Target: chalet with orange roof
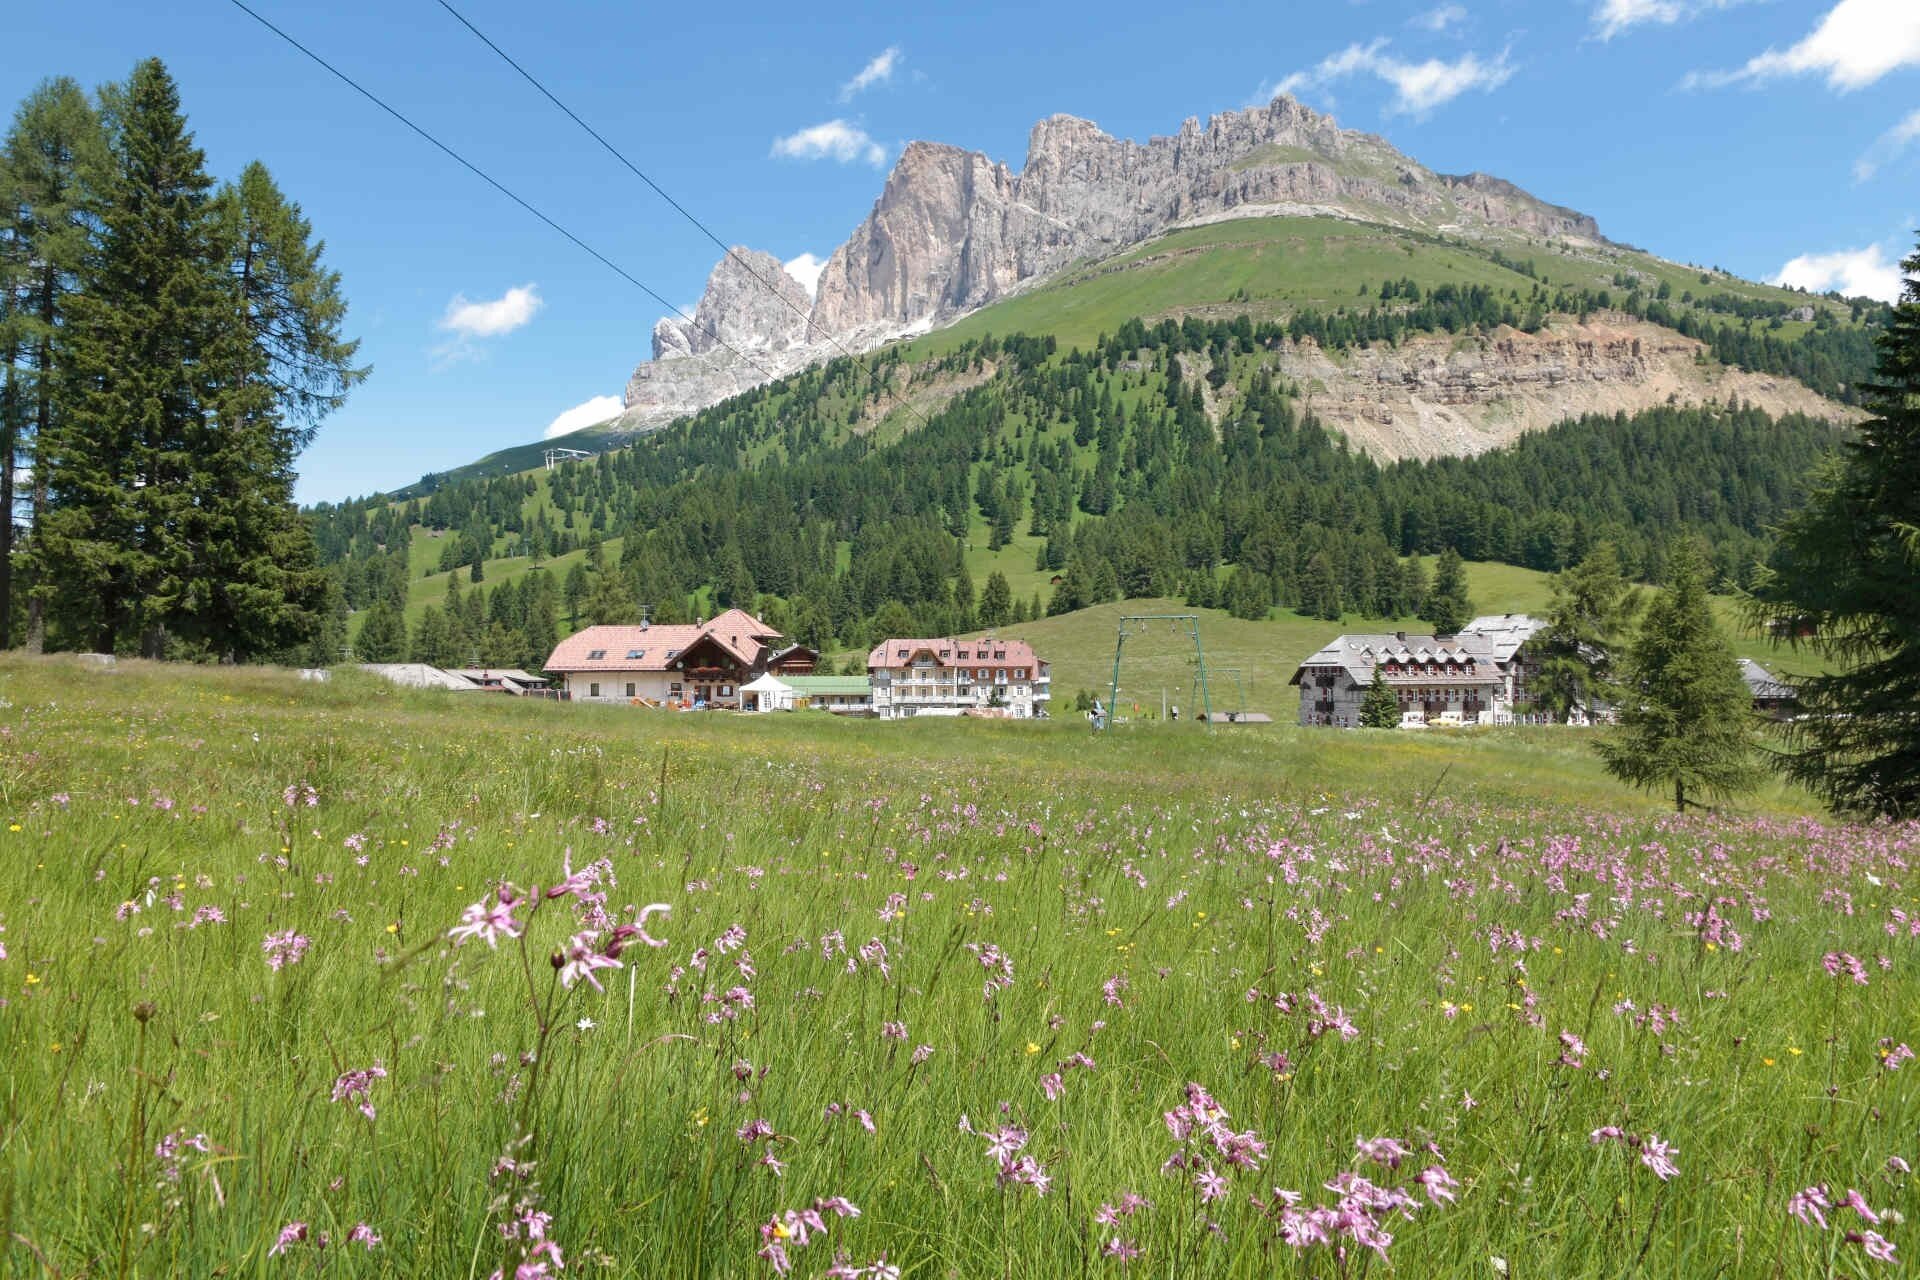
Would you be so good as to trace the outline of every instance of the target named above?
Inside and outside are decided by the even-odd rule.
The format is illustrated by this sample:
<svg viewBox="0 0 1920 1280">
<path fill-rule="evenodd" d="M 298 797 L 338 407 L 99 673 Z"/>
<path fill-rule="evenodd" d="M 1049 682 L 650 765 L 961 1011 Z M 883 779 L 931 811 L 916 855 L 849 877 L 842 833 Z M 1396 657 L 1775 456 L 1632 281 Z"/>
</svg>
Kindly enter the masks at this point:
<svg viewBox="0 0 1920 1280">
<path fill-rule="evenodd" d="M 806 674 L 813 670 L 819 654 L 801 645 L 781 645 L 781 635 L 745 610 L 731 609 L 701 624 L 650 624 L 590 626 L 560 642 L 544 665 L 568 700 L 662 706 L 739 708 L 741 686 L 764 674 Z"/>
</svg>

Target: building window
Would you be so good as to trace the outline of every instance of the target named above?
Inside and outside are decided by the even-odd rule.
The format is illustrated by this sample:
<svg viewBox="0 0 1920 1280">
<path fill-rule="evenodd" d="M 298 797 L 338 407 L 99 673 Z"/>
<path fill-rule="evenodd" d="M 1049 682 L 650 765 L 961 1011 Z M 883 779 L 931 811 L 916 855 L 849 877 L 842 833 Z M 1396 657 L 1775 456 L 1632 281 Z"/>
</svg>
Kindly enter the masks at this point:
<svg viewBox="0 0 1920 1280">
<path fill-rule="evenodd" d="M 733 690 L 731 685 L 722 685 L 720 688 L 720 696 L 724 697 L 728 697 L 732 696 Z"/>
<path fill-rule="evenodd" d="M 638 660 L 644 657 L 645 649 L 629 649 L 626 655 L 627 660 Z"/>
<path fill-rule="evenodd" d="M 625 687 L 625 693 L 628 698 L 634 698 L 636 691 L 636 685 L 632 682 L 628 682 Z"/>
<path fill-rule="evenodd" d="M 587 659 L 591 661 L 601 660 L 605 658 L 606 651 L 603 649 L 593 649 L 587 655 Z"/>
<path fill-rule="evenodd" d="M 672 682 L 668 686 L 670 695 L 676 696 L 680 695 L 684 689 L 680 682 Z"/>
<path fill-rule="evenodd" d="M 596 698 L 600 697 L 600 685 L 596 682 L 589 684 L 589 697 Z"/>
</svg>

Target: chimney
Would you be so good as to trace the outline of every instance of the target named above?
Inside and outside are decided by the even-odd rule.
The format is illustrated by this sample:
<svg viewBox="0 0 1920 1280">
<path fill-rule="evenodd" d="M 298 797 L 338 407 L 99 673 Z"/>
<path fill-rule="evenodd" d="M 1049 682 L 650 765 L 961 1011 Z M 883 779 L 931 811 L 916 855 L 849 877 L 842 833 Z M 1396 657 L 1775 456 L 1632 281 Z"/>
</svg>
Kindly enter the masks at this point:
<svg viewBox="0 0 1920 1280">
<path fill-rule="evenodd" d="M 650 625 L 648 620 L 644 615 L 639 624 L 640 629 L 644 632 L 648 630 Z"/>
</svg>

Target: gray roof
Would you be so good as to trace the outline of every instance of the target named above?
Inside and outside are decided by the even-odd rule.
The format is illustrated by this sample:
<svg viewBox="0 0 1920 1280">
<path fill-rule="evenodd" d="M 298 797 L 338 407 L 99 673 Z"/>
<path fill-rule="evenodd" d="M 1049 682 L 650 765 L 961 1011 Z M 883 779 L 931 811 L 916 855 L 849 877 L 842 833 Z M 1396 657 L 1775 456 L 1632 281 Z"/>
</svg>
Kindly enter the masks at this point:
<svg viewBox="0 0 1920 1280">
<path fill-rule="evenodd" d="M 1545 625 L 1539 620 L 1523 614 L 1481 616 L 1453 637 L 1406 633 L 1359 633 L 1339 636 L 1306 660 L 1289 683 L 1298 684 L 1306 667 L 1337 665 L 1358 684 L 1371 682 L 1374 665 L 1383 658 L 1400 662 L 1471 661 L 1490 675 Z"/>
<path fill-rule="evenodd" d="M 1505 614 L 1501 615 L 1485 615 L 1472 619 L 1465 631 L 1487 637 L 1492 643 L 1496 662 L 1507 662 L 1520 647 L 1546 626 L 1545 621 L 1525 614 Z"/>
<path fill-rule="evenodd" d="M 462 676 L 423 663 L 362 663 L 361 669 L 382 677 L 401 687 L 443 689 L 461 691 L 475 691 L 480 688 L 476 683 Z"/>
<path fill-rule="evenodd" d="M 1753 698 L 1791 700 L 1797 696 L 1797 692 L 1793 686 L 1783 683 L 1772 673 L 1755 661 L 1743 657 L 1739 661 L 1742 678 Z"/>
</svg>

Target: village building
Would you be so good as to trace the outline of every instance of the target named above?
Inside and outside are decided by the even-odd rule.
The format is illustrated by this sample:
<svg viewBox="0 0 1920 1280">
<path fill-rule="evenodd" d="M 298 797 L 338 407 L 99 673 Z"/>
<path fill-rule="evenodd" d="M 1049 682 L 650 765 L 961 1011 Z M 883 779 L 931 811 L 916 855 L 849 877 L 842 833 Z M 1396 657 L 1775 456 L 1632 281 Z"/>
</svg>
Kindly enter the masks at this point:
<svg viewBox="0 0 1920 1280">
<path fill-rule="evenodd" d="M 819 654 L 803 646 L 775 647 L 782 637 L 745 610 L 731 609 L 701 624 L 593 625 L 561 641 L 543 667 L 558 680 L 565 700 L 690 708 L 739 709 L 742 687 L 764 674 L 815 669 Z"/>
<path fill-rule="evenodd" d="M 462 675 L 422 663 L 360 663 L 358 668 L 401 687 L 419 689 L 435 689 L 462 692 L 478 692 L 482 686 Z"/>
<path fill-rule="evenodd" d="M 1742 678 L 1751 696 L 1753 709 L 1758 713 L 1778 719 L 1785 719 L 1793 714 L 1797 701 L 1797 690 L 1779 679 L 1776 675 L 1760 664 L 1750 659 L 1740 658 L 1739 662 Z"/>
<path fill-rule="evenodd" d="M 881 719 L 899 719 L 925 715 L 1002 714 L 1018 720 L 1043 716 L 1052 691 L 1049 668 L 1026 642 L 989 637 L 973 640 L 948 638 L 897 638 L 884 640 L 869 652 L 867 663 L 872 695 L 872 714 Z"/>
<path fill-rule="evenodd" d="M 515 668 L 450 668 L 447 673 L 465 678 L 483 691 L 505 693 L 516 696 L 538 696 L 547 692 L 548 680 L 542 676 L 537 676 Z"/>
<path fill-rule="evenodd" d="M 778 675 L 769 672 L 742 687 L 742 709 L 751 712 L 765 712 L 795 710 L 818 710 L 846 716 L 863 717 L 872 715 L 872 693 L 868 676 Z"/>
<path fill-rule="evenodd" d="M 1399 701 L 1403 726 L 1509 724 L 1529 713 L 1528 683 L 1538 672 L 1538 662 L 1528 643 L 1545 624 L 1525 614 L 1479 616 L 1454 636 L 1412 635 L 1406 633 L 1342 635 L 1304 661 L 1289 682 L 1301 689 L 1299 724 L 1358 727 L 1361 705 L 1376 669 Z"/>
</svg>

